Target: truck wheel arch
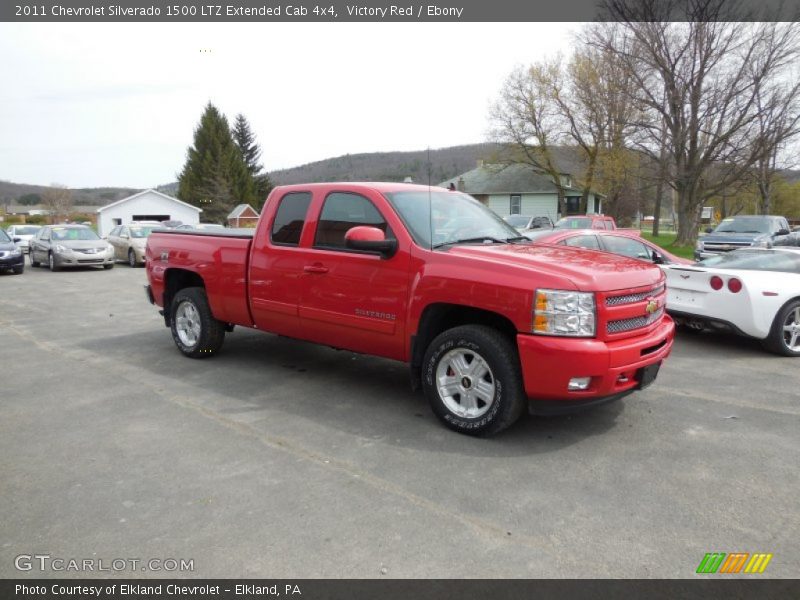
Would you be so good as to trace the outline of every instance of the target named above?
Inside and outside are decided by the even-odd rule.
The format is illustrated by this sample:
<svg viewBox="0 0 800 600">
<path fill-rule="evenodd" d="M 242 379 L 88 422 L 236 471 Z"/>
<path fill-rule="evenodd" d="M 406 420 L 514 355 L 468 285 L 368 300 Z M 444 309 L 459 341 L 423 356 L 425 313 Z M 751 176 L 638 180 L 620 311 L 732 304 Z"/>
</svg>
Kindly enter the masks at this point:
<svg viewBox="0 0 800 600">
<path fill-rule="evenodd" d="M 463 325 L 484 325 L 497 330 L 516 342 L 517 329 L 509 318 L 497 312 L 463 305 L 444 303 L 435 303 L 425 307 L 420 318 L 416 333 L 411 336 L 410 361 L 410 369 L 412 389 L 416 390 L 421 387 L 421 371 L 423 359 L 426 351 L 431 342 L 441 333 L 449 329 Z"/>
<path fill-rule="evenodd" d="M 177 293 L 184 288 L 195 287 L 205 288 L 205 283 L 201 276 L 194 272 L 184 269 L 172 268 L 166 270 L 164 277 L 164 286 L 163 301 L 165 325 L 170 328 L 171 324 L 170 308 L 172 304 L 172 300 Z"/>
</svg>

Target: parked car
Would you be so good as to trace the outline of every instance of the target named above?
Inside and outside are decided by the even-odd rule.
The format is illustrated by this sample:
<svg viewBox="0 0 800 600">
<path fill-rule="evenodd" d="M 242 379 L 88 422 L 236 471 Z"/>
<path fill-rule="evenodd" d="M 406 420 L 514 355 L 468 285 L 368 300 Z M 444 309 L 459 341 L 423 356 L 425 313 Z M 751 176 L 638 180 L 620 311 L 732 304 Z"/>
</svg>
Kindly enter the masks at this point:
<svg viewBox="0 0 800 600">
<path fill-rule="evenodd" d="M 674 265 L 666 269 L 668 293 L 667 298 L 667 309 L 680 324 L 696 329 L 726 330 L 741 335 L 759 339 L 768 350 L 786 356 L 800 357 L 800 250 L 785 248 L 762 249 L 748 248 L 733 251 L 706 259 L 692 266 Z"/>
<path fill-rule="evenodd" d="M 569 216 L 559 219 L 555 224 L 555 229 L 584 229 L 607 230 L 613 230 L 617 229 L 616 223 L 613 217 L 595 214 L 581 215 Z"/>
<path fill-rule="evenodd" d="M 134 222 L 128 225 L 120 225 L 111 230 L 107 239 L 109 244 L 113 246 L 115 260 L 126 261 L 132 268 L 145 263 L 145 247 L 147 238 L 154 229 L 162 228 L 160 223 L 150 223 Z"/>
<path fill-rule="evenodd" d="M 91 266 L 103 266 L 106 270 L 114 267 L 114 248 L 107 241 L 103 240 L 90 228 L 84 225 L 68 224 L 43 226 L 31 240 L 29 257 L 32 266 L 37 267 L 43 264 L 48 265 L 51 271 L 57 271 L 64 267 Z"/>
<path fill-rule="evenodd" d="M 524 233 L 529 230 L 552 229 L 554 225 L 551 219 L 547 216 L 506 215 L 502 218 L 510 225 L 522 233 Z"/>
<path fill-rule="evenodd" d="M 695 258 L 699 260 L 741 248 L 750 247 L 769 248 L 796 240 L 791 233 L 787 219 L 779 216 L 757 215 L 738 215 L 730 218 L 723 219 L 715 229 L 708 228 L 705 235 L 698 239 L 695 250 Z"/>
<path fill-rule="evenodd" d="M 694 261 L 676 256 L 654 244 L 625 230 L 608 231 L 598 230 L 561 230 L 557 230 L 526 233 L 526 236 L 537 244 L 555 244 L 603 251 L 660 264 L 694 264 Z"/>
<path fill-rule="evenodd" d="M 37 225 L 11 225 L 6 230 L 10 238 L 17 238 L 20 240 L 16 244 L 25 253 L 27 253 L 29 249 L 29 242 L 35 235 L 41 227 Z"/>
<path fill-rule="evenodd" d="M 219 224 L 211 223 L 198 223 L 196 224 L 183 224 L 175 228 L 177 230 L 185 230 L 208 231 L 215 231 L 228 229 L 224 226 Z"/>
<path fill-rule="evenodd" d="M 159 307 L 178 350 L 188 358 L 207 359 L 221 350 L 226 333 L 237 325 L 409 363 L 412 383 L 423 390 L 435 415 L 449 428 L 472 435 L 492 435 L 511 425 L 527 410 L 540 414 L 578 410 L 620 398 L 652 383 L 672 347 L 674 325 L 665 311 L 664 275 L 657 266 L 619 256 L 563 246 L 534 246 L 484 205 L 464 193 L 408 184 L 339 182 L 275 187 L 269 196 L 255 231 L 236 229 L 213 235 L 189 231 L 154 231 L 147 242 L 148 298 Z"/>
<path fill-rule="evenodd" d="M 11 238 L 4 230 L 0 229 L 0 270 L 10 269 L 16 274 L 22 274 L 24 271 L 24 253 L 17 245 L 19 239 Z"/>
</svg>

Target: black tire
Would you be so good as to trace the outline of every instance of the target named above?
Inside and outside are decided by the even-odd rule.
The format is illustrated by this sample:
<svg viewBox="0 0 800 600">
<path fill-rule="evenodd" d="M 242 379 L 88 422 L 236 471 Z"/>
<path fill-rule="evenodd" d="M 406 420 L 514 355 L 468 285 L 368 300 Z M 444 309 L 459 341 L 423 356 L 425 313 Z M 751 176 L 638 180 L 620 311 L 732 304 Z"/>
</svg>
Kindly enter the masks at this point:
<svg viewBox="0 0 800 600">
<path fill-rule="evenodd" d="M 41 263 L 39 261 L 35 261 L 33 257 L 33 251 L 28 251 L 30 252 L 29 256 L 30 260 L 30 263 L 32 267 L 39 267 Z"/>
<path fill-rule="evenodd" d="M 128 254 L 128 263 L 131 268 L 136 268 L 137 264 L 135 253 L 133 249 L 129 249 Z"/>
<path fill-rule="evenodd" d="M 48 252 L 48 265 L 51 272 L 56 272 L 60 270 L 60 268 L 57 264 L 55 260 L 54 256 L 52 252 Z"/>
<path fill-rule="evenodd" d="M 488 436 L 498 433 L 515 423 L 525 411 L 527 401 L 523 387 L 518 354 L 512 341 L 495 329 L 480 325 L 465 325 L 448 330 L 437 336 L 427 348 L 422 365 L 422 387 L 434 413 L 447 427 L 461 433 L 478 436 Z M 488 369 L 485 374 L 472 380 L 475 374 L 465 377 L 452 371 L 451 361 L 457 357 L 463 357 L 468 368 L 481 364 Z M 437 372 L 441 366 L 445 376 L 460 380 L 461 391 L 444 399 L 440 393 Z M 473 397 L 474 409 L 466 408 L 468 403 L 462 402 L 463 392 L 478 394 L 478 388 L 480 384 L 492 387 L 493 395 L 489 402 Z M 463 411 L 475 410 L 475 416 L 459 414 L 447 405 Z M 483 363 L 473 363 L 477 359 Z"/>
<path fill-rule="evenodd" d="M 13 273 L 18 275 L 23 274 L 24 270 L 24 262 L 22 265 L 18 266 L 12 268 L 13 272 Z"/>
<path fill-rule="evenodd" d="M 180 290 L 173 298 L 170 309 L 170 326 L 174 342 L 180 351 L 186 356 L 192 358 L 208 358 L 217 353 L 223 345 L 225 333 L 225 324 L 215 319 L 210 309 L 205 291 L 202 287 L 191 287 Z M 188 327 L 198 325 L 195 343 L 191 343 L 184 331 L 183 338 L 180 331 L 181 327 L 178 322 L 179 318 L 186 318 L 179 315 L 179 311 L 188 311 L 193 309 L 192 316 L 196 315 L 196 320 L 190 320 Z"/>
<path fill-rule="evenodd" d="M 800 299 L 794 299 L 785 304 L 778 312 L 773 323 L 769 336 L 762 343 L 766 349 L 779 355 L 791 357 L 800 357 L 800 345 L 796 340 L 796 344 L 793 348 L 789 344 L 791 341 L 791 333 L 789 333 L 790 339 L 786 340 L 787 334 L 784 330 L 785 326 L 791 327 L 790 321 L 794 322 L 794 327 L 799 327 L 800 323 L 797 317 L 797 311 L 800 311 Z M 800 329 L 797 329 L 798 335 L 798 340 L 800 340 Z"/>
<path fill-rule="evenodd" d="M 109 270 L 114 268 L 115 265 L 112 263 L 110 264 L 104 264 L 103 267 L 105 270 Z"/>
</svg>

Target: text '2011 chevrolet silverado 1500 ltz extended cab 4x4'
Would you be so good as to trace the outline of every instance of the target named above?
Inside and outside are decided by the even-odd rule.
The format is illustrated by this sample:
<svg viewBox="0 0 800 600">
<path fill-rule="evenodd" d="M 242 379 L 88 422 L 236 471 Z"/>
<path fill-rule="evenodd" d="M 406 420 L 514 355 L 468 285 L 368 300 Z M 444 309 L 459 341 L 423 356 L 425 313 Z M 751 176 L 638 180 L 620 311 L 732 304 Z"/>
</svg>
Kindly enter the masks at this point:
<svg viewBox="0 0 800 600">
<path fill-rule="evenodd" d="M 148 299 L 159 306 L 179 350 L 188 357 L 205 358 L 220 350 L 225 333 L 239 325 L 337 348 L 409 362 L 413 384 L 422 388 L 438 418 L 455 431 L 488 436 L 510 426 L 529 408 L 535 414 L 564 412 L 622 397 L 651 383 L 672 346 L 675 325 L 665 311 L 665 277 L 657 266 L 615 255 L 564 246 L 534 246 L 481 203 L 466 194 L 428 186 L 385 183 L 328 183 L 277 187 L 270 193 L 255 231 L 155 231 L 147 240 Z"/>
</svg>

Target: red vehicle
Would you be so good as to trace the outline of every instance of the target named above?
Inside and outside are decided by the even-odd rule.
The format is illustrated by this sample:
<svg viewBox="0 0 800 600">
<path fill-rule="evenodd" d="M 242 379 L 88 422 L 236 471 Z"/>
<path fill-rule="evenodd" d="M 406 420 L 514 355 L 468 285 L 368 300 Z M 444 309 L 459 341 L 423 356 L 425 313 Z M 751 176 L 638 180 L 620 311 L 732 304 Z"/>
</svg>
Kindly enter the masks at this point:
<svg viewBox="0 0 800 600">
<path fill-rule="evenodd" d="M 607 230 L 617 230 L 616 222 L 613 217 L 596 214 L 588 214 L 586 215 L 577 215 L 569 216 L 559 219 L 555 224 L 555 229 L 584 229 Z"/>
<path fill-rule="evenodd" d="M 537 244 L 554 244 L 603 251 L 648 261 L 658 264 L 695 264 L 694 261 L 676 256 L 654 244 L 644 239 L 636 232 L 625 229 L 611 231 L 589 230 L 566 230 L 545 230 L 526 233 L 526 237 Z"/>
<path fill-rule="evenodd" d="M 148 237 L 147 254 L 148 298 L 159 306 L 179 351 L 192 358 L 204 358 L 219 352 L 225 335 L 237 325 L 409 363 L 414 387 L 421 386 L 438 418 L 453 430 L 476 435 L 494 434 L 515 422 L 527 408 L 539 414 L 567 411 L 619 398 L 651 383 L 672 346 L 675 325 L 665 311 L 664 275 L 655 265 L 573 247 L 535 247 L 490 210 L 466 194 L 411 184 L 329 183 L 278 187 L 270 194 L 255 232 L 159 231 Z"/>
</svg>

